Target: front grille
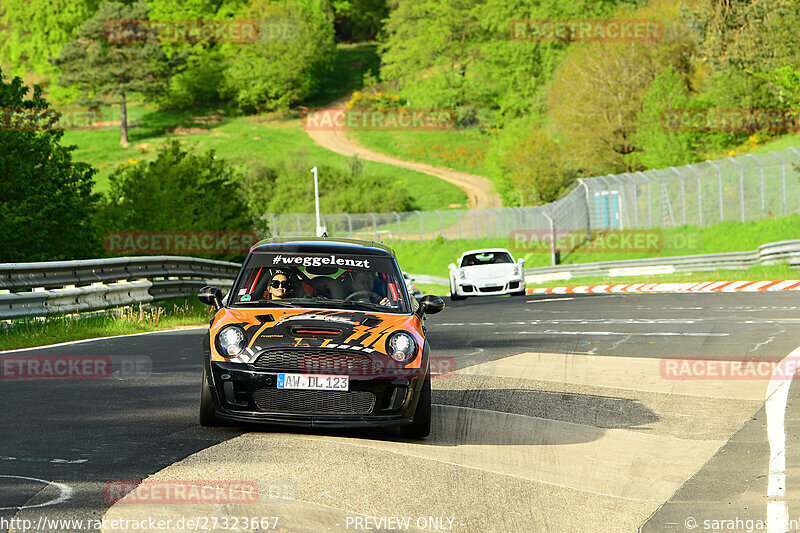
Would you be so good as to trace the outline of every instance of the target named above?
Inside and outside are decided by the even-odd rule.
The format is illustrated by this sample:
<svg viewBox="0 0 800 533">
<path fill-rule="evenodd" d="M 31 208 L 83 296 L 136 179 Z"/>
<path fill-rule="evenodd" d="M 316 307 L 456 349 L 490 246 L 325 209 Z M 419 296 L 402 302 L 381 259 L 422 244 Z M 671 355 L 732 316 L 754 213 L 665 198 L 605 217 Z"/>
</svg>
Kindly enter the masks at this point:
<svg viewBox="0 0 800 533">
<path fill-rule="evenodd" d="M 253 398 L 255 404 L 259 411 L 300 414 L 325 414 L 366 415 L 371 413 L 374 407 L 376 399 L 375 395 L 366 391 L 323 391 L 272 389 L 263 388 L 255 391 Z"/>
<path fill-rule="evenodd" d="M 275 350 L 263 353 L 252 363 L 255 368 L 262 370 L 268 370 L 315 374 L 374 375 L 379 373 L 377 366 L 367 354 L 343 351 L 325 350 Z"/>
<path fill-rule="evenodd" d="M 479 290 L 482 292 L 495 292 L 503 290 L 503 286 L 489 286 L 487 287 L 481 287 Z"/>
</svg>

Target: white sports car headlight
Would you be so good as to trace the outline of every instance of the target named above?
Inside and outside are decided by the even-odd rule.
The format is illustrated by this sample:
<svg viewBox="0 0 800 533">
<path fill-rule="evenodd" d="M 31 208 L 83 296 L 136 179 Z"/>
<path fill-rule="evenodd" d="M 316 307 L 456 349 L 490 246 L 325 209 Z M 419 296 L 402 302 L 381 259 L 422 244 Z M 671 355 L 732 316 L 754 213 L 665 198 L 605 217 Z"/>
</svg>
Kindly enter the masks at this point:
<svg viewBox="0 0 800 533">
<path fill-rule="evenodd" d="M 459 269 L 459 276 L 461 280 L 466 279 L 466 275 L 464 271 L 465 270 Z"/>
</svg>

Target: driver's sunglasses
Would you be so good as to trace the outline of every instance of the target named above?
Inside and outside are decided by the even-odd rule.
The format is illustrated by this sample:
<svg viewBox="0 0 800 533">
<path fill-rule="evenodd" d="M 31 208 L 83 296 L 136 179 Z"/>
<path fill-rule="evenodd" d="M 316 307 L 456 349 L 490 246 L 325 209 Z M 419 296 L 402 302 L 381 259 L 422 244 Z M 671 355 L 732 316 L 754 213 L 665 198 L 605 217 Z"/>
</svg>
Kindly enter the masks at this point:
<svg viewBox="0 0 800 533">
<path fill-rule="evenodd" d="M 273 281 L 269 283 L 272 288 L 288 288 L 289 284 L 288 280 L 273 280 Z"/>
</svg>

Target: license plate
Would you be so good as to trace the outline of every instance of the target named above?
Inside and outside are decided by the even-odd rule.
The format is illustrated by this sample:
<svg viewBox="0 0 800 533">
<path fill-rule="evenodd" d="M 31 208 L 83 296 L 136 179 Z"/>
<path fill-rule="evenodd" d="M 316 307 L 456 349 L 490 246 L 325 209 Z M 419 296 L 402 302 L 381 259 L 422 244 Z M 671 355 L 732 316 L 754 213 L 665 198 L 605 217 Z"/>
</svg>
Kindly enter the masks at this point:
<svg viewBox="0 0 800 533">
<path fill-rule="evenodd" d="M 349 391 L 349 376 L 327 375 L 313 374 L 315 375 L 301 374 L 277 374 L 277 388 L 282 389 L 328 390 L 334 390 Z"/>
</svg>

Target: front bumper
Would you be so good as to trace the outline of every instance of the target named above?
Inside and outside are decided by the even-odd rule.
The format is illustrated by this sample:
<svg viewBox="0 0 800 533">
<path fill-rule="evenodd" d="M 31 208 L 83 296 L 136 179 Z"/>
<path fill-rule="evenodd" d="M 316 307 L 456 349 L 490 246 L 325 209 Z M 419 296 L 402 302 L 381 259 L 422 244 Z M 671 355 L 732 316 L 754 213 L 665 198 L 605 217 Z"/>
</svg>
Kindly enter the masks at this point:
<svg viewBox="0 0 800 533">
<path fill-rule="evenodd" d="M 211 393 L 217 417 L 234 422 L 250 422 L 303 427 L 384 427 L 405 425 L 411 423 L 422 388 L 424 375 L 419 369 L 398 374 L 373 376 L 349 375 L 349 391 L 313 391 L 277 388 L 277 371 L 254 369 L 251 365 L 242 363 L 215 362 L 205 359 Z"/>
<path fill-rule="evenodd" d="M 456 296 L 481 296 L 504 295 L 518 293 L 525 290 L 526 285 L 524 279 L 497 280 L 485 281 L 474 281 L 467 278 L 463 280 L 456 278 L 455 282 Z"/>
</svg>

